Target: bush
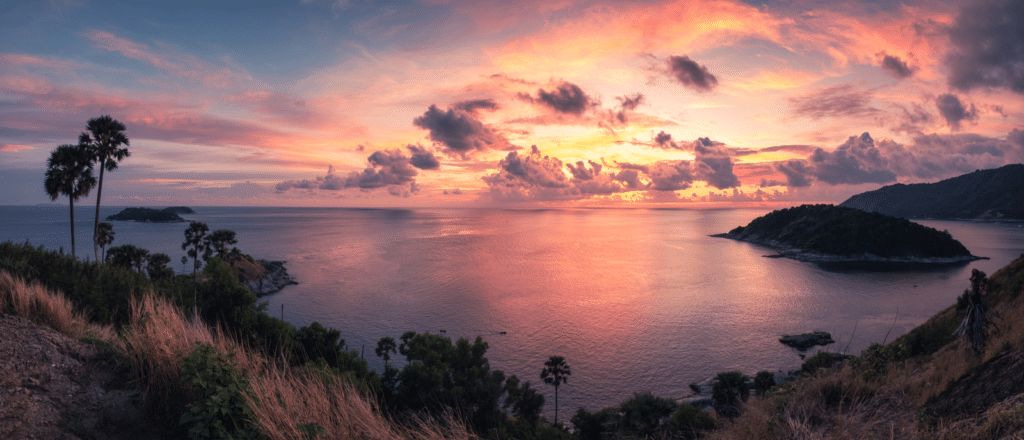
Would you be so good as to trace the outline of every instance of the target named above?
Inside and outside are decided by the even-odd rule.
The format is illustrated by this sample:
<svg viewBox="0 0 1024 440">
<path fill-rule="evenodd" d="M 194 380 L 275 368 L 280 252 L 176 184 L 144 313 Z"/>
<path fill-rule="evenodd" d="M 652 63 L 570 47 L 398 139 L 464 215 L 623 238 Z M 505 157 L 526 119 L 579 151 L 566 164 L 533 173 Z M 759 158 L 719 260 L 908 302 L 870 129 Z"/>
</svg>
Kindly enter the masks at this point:
<svg viewBox="0 0 1024 440">
<path fill-rule="evenodd" d="M 614 432 L 614 418 L 615 414 L 613 408 L 606 408 L 593 413 L 587 411 L 581 407 L 572 418 L 571 422 L 575 428 L 577 436 L 581 440 L 601 440 L 605 438 L 605 432 Z"/>
<path fill-rule="evenodd" d="M 697 438 L 702 431 L 714 430 L 715 426 L 715 421 L 708 413 L 692 405 L 684 403 L 679 405 L 672 417 L 672 421 L 675 428 L 681 437 L 687 439 L 692 439 Z"/>
<path fill-rule="evenodd" d="M 731 371 L 729 372 L 722 372 L 717 375 L 712 387 L 712 396 L 716 411 L 720 414 L 727 417 L 734 417 L 739 414 L 738 407 L 740 400 L 746 401 L 749 396 L 749 392 L 748 377 L 737 371 Z"/>
<path fill-rule="evenodd" d="M 191 354 L 185 358 L 182 367 L 182 380 L 191 386 L 198 400 L 189 406 L 187 412 L 182 415 L 180 423 L 188 428 L 189 438 L 194 439 L 262 439 L 266 437 L 253 425 L 254 416 L 253 412 L 246 402 L 244 394 L 249 392 L 249 385 L 241 373 L 232 362 L 234 352 L 226 356 L 219 354 L 214 347 L 208 344 L 198 344 Z"/>
<path fill-rule="evenodd" d="M 769 371 L 761 371 L 756 374 L 754 380 L 754 388 L 758 395 L 764 395 L 769 390 L 776 385 L 775 374 Z"/>
<path fill-rule="evenodd" d="M 629 435 L 634 435 L 641 438 L 651 438 L 659 434 L 664 435 L 671 427 L 669 421 L 672 414 L 676 409 L 676 404 L 674 400 L 654 396 L 651 391 L 640 393 L 635 393 L 633 397 L 620 404 L 619 411 L 621 416 L 620 423 L 620 430 Z"/>
</svg>

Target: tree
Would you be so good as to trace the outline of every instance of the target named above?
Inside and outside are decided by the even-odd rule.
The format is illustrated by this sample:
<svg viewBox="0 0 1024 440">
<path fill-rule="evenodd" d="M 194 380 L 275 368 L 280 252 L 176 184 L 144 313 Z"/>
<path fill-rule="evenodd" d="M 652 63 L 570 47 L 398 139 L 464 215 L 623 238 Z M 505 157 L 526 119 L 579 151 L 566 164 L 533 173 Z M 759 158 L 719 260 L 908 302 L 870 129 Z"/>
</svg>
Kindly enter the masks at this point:
<svg viewBox="0 0 1024 440">
<path fill-rule="evenodd" d="M 633 397 L 623 402 L 619 407 L 620 417 L 620 430 L 632 436 L 634 435 L 639 438 L 666 438 L 671 427 L 670 418 L 677 407 L 676 402 L 671 399 L 654 396 L 651 391 L 635 393 Z"/>
<path fill-rule="evenodd" d="M 544 382 L 555 387 L 555 424 L 557 424 L 558 418 L 558 389 L 560 385 L 567 382 L 567 379 L 571 372 L 570 366 L 566 363 L 563 356 L 552 356 L 545 363 L 540 376 Z"/>
<path fill-rule="evenodd" d="M 149 251 L 129 244 L 123 245 L 111 248 L 107 256 L 111 264 L 134 270 L 141 274 L 144 266 L 149 262 Z"/>
<path fill-rule="evenodd" d="M 207 248 L 207 244 L 205 238 L 209 228 L 205 223 L 197 222 L 192 222 L 189 227 L 184 231 L 185 241 L 182 245 L 182 249 L 187 251 L 187 255 L 193 259 L 193 270 L 194 314 L 197 310 L 197 271 L 200 266 L 198 259 L 201 252 L 204 252 Z"/>
<path fill-rule="evenodd" d="M 79 144 L 87 146 L 90 153 L 92 163 L 99 166 L 99 177 L 97 191 L 94 236 L 94 245 L 95 257 L 99 262 L 99 212 L 104 174 L 104 170 L 111 171 L 117 168 L 118 162 L 130 156 L 128 149 L 120 146 L 129 146 L 129 141 L 123 132 L 127 128 L 122 124 L 108 115 L 104 115 L 97 118 L 90 119 L 87 123 L 87 129 L 89 133 L 82 133 L 79 138 Z"/>
<path fill-rule="evenodd" d="M 85 145 L 62 145 L 53 151 L 47 162 L 47 169 L 45 173 L 44 187 L 53 202 L 61 195 L 69 196 L 70 206 L 71 234 L 71 255 L 76 258 L 74 226 L 74 201 L 89 194 L 96 182 L 92 174 L 92 167 L 88 150 Z"/>
<path fill-rule="evenodd" d="M 986 300 L 987 282 L 986 273 L 973 268 L 971 279 L 971 289 L 969 293 L 965 292 L 967 298 L 966 313 L 964 319 L 954 333 L 954 335 L 970 343 L 975 353 L 981 354 L 988 339 L 988 328 L 994 324 L 993 318 L 997 315 Z"/>
<path fill-rule="evenodd" d="M 391 337 L 384 337 L 379 340 L 377 347 L 375 351 L 376 355 L 382 358 L 385 362 L 385 368 L 387 368 L 387 364 L 391 357 L 389 353 L 397 353 L 397 347 L 395 339 Z"/>
<path fill-rule="evenodd" d="M 226 258 L 229 253 L 228 245 L 236 245 L 237 241 L 235 238 L 236 233 L 234 231 L 226 230 L 215 230 L 206 237 L 207 243 L 206 249 L 204 253 L 204 260 L 208 261 L 214 253 L 222 260 Z"/>
<path fill-rule="evenodd" d="M 100 222 L 99 225 L 96 240 L 103 252 L 101 261 L 106 261 L 106 246 L 110 245 L 113 242 L 115 234 L 110 223 L 106 222 Z"/>
<path fill-rule="evenodd" d="M 156 253 L 149 256 L 147 267 L 146 267 L 150 280 L 167 279 L 173 277 L 173 270 L 166 266 L 172 260 L 167 254 L 161 253 Z"/>
<path fill-rule="evenodd" d="M 750 389 L 747 380 L 749 378 L 738 371 L 732 371 L 728 372 L 720 372 L 716 377 L 712 389 L 712 397 L 716 411 L 721 415 L 732 418 L 740 414 L 738 408 L 740 400 L 746 401 L 749 396 Z"/>
<path fill-rule="evenodd" d="M 540 415 L 544 402 L 544 396 L 532 388 L 529 381 L 521 383 L 516 375 L 512 375 L 506 379 L 505 386 L 505 391 L 507 394 L 504 404 L 505 410 L 512 409 L 512 414 L 516 417 L 529 423 L 531 426 L 536 427 L 539 421 Z"/>
</svg>

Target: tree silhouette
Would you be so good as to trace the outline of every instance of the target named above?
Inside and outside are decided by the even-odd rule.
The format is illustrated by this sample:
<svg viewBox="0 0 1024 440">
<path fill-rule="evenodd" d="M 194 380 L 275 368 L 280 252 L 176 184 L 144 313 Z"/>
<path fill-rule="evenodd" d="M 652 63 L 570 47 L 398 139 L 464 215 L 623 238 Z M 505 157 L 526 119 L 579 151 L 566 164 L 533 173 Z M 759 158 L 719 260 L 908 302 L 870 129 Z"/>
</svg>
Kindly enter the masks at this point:
<svg viewBox="0 0 1024 440">
<path fill-rule="evenodd" d="M 200 265 L 199 260 L 200 253 L 205 251 L 207 248 L 206 234 L 209 230 L 208 226 L 204 223 L 198 222 L 191 222 L 190 226 L 184 231 L 185 241 L 182 245 L 182 249 L 187 251 L 188 256 L 193 259 L 193 279 L 194 313 L 197 312 L 197 304 L 196 300 L 197 294 L 197 271 Z"/>
<path fill-rule="evenodd" d="M 565 361 L 564 356 L 552 356 L 545 363 L 541 373 L 541 379 L 546 383 L 555 386 L 555 424 L 557 424 L 558 418 L 558 389 L 560 385 L 567 382 L 567 377 L 572 374 L 570 367 Z"/>
<path fill-rule="evenodd" d="M 143 269 L 149 260 L 149 251 L 129 244 L 119 246 L 110 248 L 108 257 L 111 264 L 134 270 L 141 274 Z"/>
<path fill-rule="evenodd" d="M 385 368 L 387 368 L 388 361 L 390 360 L 390 353 L 397 353 L 397 345 L 395 339 L 391 337 L 384 337 L 379 340 L 377 347 L 375 351 L 376 355 L 384 359 L 385 361 Z"/>
<path fill-rule="evenodd" d="M 96 179 L 92 176 L 92 168 L 89 152 L 85 145 L 62 145 L 53 151 L 47 162 L 47 169 L 45 173 L 44 187 L 53 202 L 61 195 L 69 196 L 70 206 L 71 234 L 71 255 L 76 258 L 74 226 L 74 201 L 87 195 L 96 183 Z"/>
<path fill-rule="evenodd" d="M 102 251 L 102 259 L 99 261 L 106 261 L 106 246 L 110 245 L 114 240 L 115 234 L 110 223 L 106 222 L 100 222 L 99 225 L 96 240 Z"/>
<path fill-rule="evenodd" d="M 128 149 L 120 146 L 129 146 L 129 141 L 123 132 L 126 128 L 124 124 L 119 122 L 108 115 L 90 119 L 87 123 L 87 129 L 89 133 L 82 133 L 79 138 L 79 144 L 88 146 L 92 163 L 99 166 L 99 177 L 98 181 L 94 233 L 94 247 L 95 257 L 99 262 L 99 212 L 103 184 L 104 170 L 111 171 L 117 168 L 118 162 L 130 156 Z"/>
<path fill-rule="evenodd" d="M 226 230 L 215 230 L 206 237 L 207 243 L 206 249 L 204 253 L 204 260 L 208 261 L 214 253 L 222 260 L 226 258 L 229 253 L 228 246 L 236 244 L 238 242 L 235 238 L 236 233 L 234 231 Z"/>
<path fill-rule="evenodd" d="M 173 277 L 173 270 L 167 267 L 167 264 L 170 263 L 171 259 L 167 254 L 161 253 L 156 253 L 149 256 L 146 268 L 148 274 L 151 280 L 165 279 Z"/>
<path fill-rule="evenodd" d="M 971 290 L 966 294 L 967 300 L 966 313 L 964 319 L 955 332 L 954 335 L 970 343 L 974 352 L 980 354 L 983 350 L 988 338 L 988 327 L 994 325 L 993 318 L 997 315 L 986 300 L 987 282 L 986 273 L 973 268 L 971 279 Z"/>
</svg>

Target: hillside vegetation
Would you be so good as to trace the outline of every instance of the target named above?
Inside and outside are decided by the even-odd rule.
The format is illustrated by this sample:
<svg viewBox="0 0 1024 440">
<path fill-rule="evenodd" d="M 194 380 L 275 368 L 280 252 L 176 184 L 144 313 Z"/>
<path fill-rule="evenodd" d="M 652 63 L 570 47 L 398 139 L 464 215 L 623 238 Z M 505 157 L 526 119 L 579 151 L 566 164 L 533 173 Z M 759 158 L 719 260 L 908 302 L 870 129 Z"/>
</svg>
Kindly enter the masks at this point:
<svg viewBox="0 0 1024 440">
<path fill-rule="evenodd" d="M 948 233 L 902 219 L 855 209 L 828 205 L 804 205 L 796 207 L 778 210 L 755 219 L 745 226 L 741 226 L 718 236 L 772 246 L 780 249 L 785 256 L 794 256 L 801 260 L 799 253 L 821 256 L 858 257 L 866 254 L 884 258 L 934 258 L 965 261 L 973 258 L 968 250 Z"/>
<path fill-rule="evenodd" d="M 1007 219 L 1024 220 L 1024 164 L 1013 164 L 990 170 L 982 170 L 933 183 L 906 184 L 894 184 L 853 196 L 839 205 L 871 212 L 877 212 L 892 216 L 906 218 L 956 219 Z"/>
</svg>

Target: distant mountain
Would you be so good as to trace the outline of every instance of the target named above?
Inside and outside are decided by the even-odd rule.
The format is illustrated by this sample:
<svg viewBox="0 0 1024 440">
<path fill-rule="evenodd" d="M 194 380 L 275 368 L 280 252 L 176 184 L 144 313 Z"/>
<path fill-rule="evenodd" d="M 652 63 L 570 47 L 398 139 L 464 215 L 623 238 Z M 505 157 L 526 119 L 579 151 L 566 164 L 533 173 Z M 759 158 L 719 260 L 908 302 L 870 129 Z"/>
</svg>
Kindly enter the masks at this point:
<svg viewBox="0 0 1024 440">
<path fill-rule="evenodd" d="M 933 183 L 911 184 L 894 184 L 853 196 L 838 206 L 906 218 L 961 219 L 1009 219 L 1024 220 L 1024 164 L 1013 164 L 990 170 L 983 170 Z"/>
<path fill-rule="evenodd" d="M 727 233 L 716 236 L 770 246 L 779 250 L 778 256 L 804 261 L 825 263 L 852 262 L 935 264 L 947 264 L 964 262 L 976 259 L 964 246 L 947 232 L 924 226 L 908 220 L 860 210 L 829 205 L 803 205 L 796 207 L 778 210 L 752 220 L 747 226 L 740 226 Z"/>
</svg>

